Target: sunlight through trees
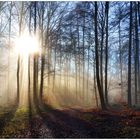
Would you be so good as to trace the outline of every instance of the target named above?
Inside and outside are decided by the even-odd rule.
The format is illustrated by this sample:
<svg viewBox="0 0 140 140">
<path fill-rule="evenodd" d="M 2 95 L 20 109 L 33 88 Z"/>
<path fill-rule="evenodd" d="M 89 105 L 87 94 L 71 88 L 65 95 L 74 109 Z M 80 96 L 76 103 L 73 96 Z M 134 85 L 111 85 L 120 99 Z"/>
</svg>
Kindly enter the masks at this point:
<svg viewBox="0 0 140 140">
<path fill-rule="evenodd" d="M 106 112 L 109 110 L 122 111 L 122 114 L 132 112 L 135 116 L 139 116 L 139 112 L 135 111 L 140 109 L 140 40 L 140 2 L 136 1 L 131 2 L 99 1 L 76 1 L 70 2 L 58 1 L 1 1 L 0 4 L 0 61 L 0 107 L 2 114 L 2 120 L 6 118 L 0 130 L 0 136 L 8 131 L 8 135 L 12 131 L 17 131 L 16 125 L 13 129 L 13 122 L 19 119 L 18 126 L 21 122 L 21 130 L 27 127 L 30 128 L 30 137 L 34 137 L 32 129 L 34 125 L 33 120 L 40 122 L 41 126 L 38 133 L 38 138 L 42 128 L 45 132 L 48 128 L 43 124 L 48 123 L 44 118 L 46 117 L 45 110 L 50 111 L 48 117 L 50 121 L 55 121 L 50 117 L 52 114 L 57 121 L 60 119 L 65 122 L 62 114 L 66 111 L 66 113 L 79 116 L 85 112 L 85 116 L 81 116 L 82 120 L 89 120 L 89 124 L 94 117 L 89 113 L 93 112 L 97 113 L 96 119 L 100 118 L 103 119 L 100 115 L 100 110 L 105 116 L 104 111 L 113 117 L 113 112 Z M 67 114 L 66 118 L 71 120 L 76 123 L 81 125 L 82 130 L 85 122 L 76 121 Z M 115 114 L 116 120 L 112 117 L 116 124 L 120 114 L 118 112 Z M 135 124 L 135 120 L 130 121 L 127 119 L 128 124 Z M 53 132 L 49 131 L 46 135 L 53 137 Z M 8 117 L 12 119 L 7 123 L 5 122 Z M 51 122 L 48 126 L 54 130 Z M 6 107 L 7 113 L 2 113 Z M 70 124 L 73 130 L 76 126 Z M 119 128 L 121 137 L 122 128 Z M 125 125 L 120 120 L 121 126 Z M 55 112 L 53 109 L 60 110 Z M 57 120 L 57 115 L 59 116 Z"/>
</svg>

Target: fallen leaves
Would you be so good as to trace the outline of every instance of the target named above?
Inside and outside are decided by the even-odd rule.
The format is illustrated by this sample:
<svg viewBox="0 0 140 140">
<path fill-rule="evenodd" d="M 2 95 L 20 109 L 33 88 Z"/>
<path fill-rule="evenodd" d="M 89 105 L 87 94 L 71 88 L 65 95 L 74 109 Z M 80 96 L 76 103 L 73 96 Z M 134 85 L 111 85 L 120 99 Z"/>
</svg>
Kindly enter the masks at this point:
<svg viewBox="0 0 140 140">
<path fill-rule="evenodd" d="M 10 119 L 8 119 L 8 115 L 5 119 L 6 124 L 4 127 L 0 137 L 3 138 L 140 138 L 140 111 L 135 111 L 131 109 L 125 108 L 121 110 L 117 110 L 117 111 L 112 109 L 105 111 L 94 109 L 87 110 L 77 109 L 55 110 L 48 110 L 44 111 L 40 114 L 33 113 L 31 118 L 29 119 L 28 109 L 24 108 L 21 108 L 16 111 L 14 116 Z M 5 114 L 1 113 L 2 117 Z M 0 122 L 2 121 L 1 119 Z"/>
</svg>

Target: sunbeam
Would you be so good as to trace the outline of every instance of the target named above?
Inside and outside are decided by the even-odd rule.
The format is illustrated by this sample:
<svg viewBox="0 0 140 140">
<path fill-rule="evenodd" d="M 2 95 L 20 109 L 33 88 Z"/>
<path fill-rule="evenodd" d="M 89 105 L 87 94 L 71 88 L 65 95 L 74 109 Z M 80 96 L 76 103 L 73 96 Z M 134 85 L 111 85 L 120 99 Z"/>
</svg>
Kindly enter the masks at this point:
<svg viewBox="0 0 140 140">
<path fill-rule="evenodd" d="M 34 54 L 40 51 L 38 38 L 36 36 L 32 36 L 30 35 L 26 32 L 23 33 L 23 34 L 15 39 L 15 49 L 16 53 L 20 54 L 21 55 L 25 55 Z"/>
</svg>

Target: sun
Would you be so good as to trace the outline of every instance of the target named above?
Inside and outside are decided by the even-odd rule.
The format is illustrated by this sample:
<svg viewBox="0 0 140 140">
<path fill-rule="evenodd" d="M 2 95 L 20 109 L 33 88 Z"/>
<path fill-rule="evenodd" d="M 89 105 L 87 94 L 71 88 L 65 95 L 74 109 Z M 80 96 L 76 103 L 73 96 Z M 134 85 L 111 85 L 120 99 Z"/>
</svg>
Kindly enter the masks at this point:
<svg viewBox="0 0 140 140">
<path fill-rule="evenodd" d="M 30 34 L 25 33 L 23 34 L 19 37 L 18 36 L 15 40 L 15 50 L 18 54 L 22 55 L 26 55 L 38 53 L 40 51 L 39 46 L 39 42 L 37 38 L 37 37 L 29 35 Z"/>
</svg>

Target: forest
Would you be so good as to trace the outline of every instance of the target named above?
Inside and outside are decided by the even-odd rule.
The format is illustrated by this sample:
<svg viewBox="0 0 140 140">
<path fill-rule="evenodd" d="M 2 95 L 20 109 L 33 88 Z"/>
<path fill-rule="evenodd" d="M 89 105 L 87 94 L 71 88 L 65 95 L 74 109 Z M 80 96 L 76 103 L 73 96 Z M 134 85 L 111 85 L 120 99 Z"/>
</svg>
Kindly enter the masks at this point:
<svg viewBox="0 0 140 140">
<path fill-rule="evenodd" d="M 0 138 L 140 138 L 140 2 L 138 1 L 55 1 L 0 1 Z"/>
</svg>

